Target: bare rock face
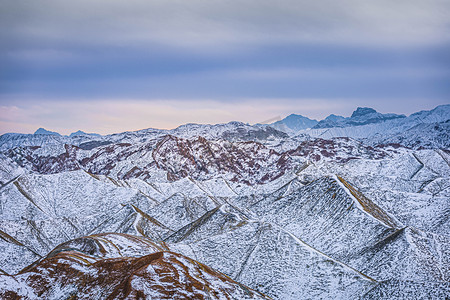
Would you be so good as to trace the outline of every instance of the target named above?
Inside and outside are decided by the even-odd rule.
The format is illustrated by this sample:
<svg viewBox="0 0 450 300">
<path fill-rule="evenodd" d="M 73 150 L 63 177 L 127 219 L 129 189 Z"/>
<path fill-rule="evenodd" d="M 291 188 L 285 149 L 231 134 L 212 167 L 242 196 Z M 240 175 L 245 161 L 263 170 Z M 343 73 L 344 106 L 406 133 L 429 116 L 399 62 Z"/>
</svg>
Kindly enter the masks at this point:
<svg viewBox="0 0 450 300">
<path fill-rule="evenodd" d="M 59 154 L 50 154 L 41 147 L 37 146 L 10 149 L 4 153 L 21 165 L 41 174 L 53 174 L 67 171 L 84 170 L 95 175 L 105 175 L 126 180 L 137 178 L 147 181 L 151 180 L 159 172 L 165 172 L 167 180 L 174 181 L 187 177 L 199 180 L 206 180 L 220 176 L 232 181 L 252 185 L 270 182 L 282 176 L 287 172 L 299 168 L 306 160 L 317 161 L 323 160 L 327 161 L 346 162 L 355 159 L 381 159 L 390 155 L 393 150 L 389 151 L 380 147 L 367 146 L 358 141 L 348 138 L 336 138 L 328 140 L 318 138 L 313 140 L 300 142 L 295 149 L 280 152 L 261 143 L 252 141 L 236 142 L 231 142 L 224 140 L 208 140 L 203 137 L 188 139 L 167 135 L 167 136 L 143 143 L 112 143 L 89 150 L 85 150 L 73 145 L 63 144 Z"/>
<path fill-rule="evenodd" d="M 202 137 L 192 140 L 181 139 L 173 136 L 168 136 L 160 141 L 153 152 L 153 157 L 158 167 L 166 171 L 169 180 L 174 181 L 188 176 L 198 179 L 208 179 L 219 174 L 224 175 L 231 175 L 231 180 L 237 182 L 243 182 L 248 184 L 263 183 L 273 180 L 283 175 L 286 169 L 288 169 L 292 166 L 291 159 L 288 154 L 280 154 L 272 150 L 257 142 L 246 142 L 232 143 L 225 141 L 209 141 Z"/>
<path fill-rule="evenodd" d="M 280 153 L 257 142 L 229 142 L 224 140 L 210 141 L 202 137 L 194 139 L 184 139 L 169 135 L 156 142 L 150 142 L 132 145 L 128 143 L 108 144 L 91 151 L 87 151 L 72 145 L 65 144 L 63 153 L 56 155 L 42 155 L 40 147 L 15 148 L 8 151 L 7 155 L 23 166 L 29 166 L 32 170 L 42 174 L 53 174 L 65 171 L 71 171 L 83 169 L 92 174 L 101 175 L 109 175 L 113 174 L 119 179 L 139 178 L 147 181 L 153 173 L 162 170 L 167 173 L 167 180 L 174 181 L 189 176 L 196 179 L 209 179 L 215 176 L 221 175 L 235 182 L 250 184 L 263 183 L 271 181 L 283 175 L 285 171 L 293 167 L 292 160 L 288 153 Z"/>
<path fill-rule="evenodd" d="M 177 253 L 171 252 L 163 245 L 158 245 L 147 239 L 121 234 L 105 234 L 81 238 L 63 244 L 54 249 L 47 257 L 26 268 L 14 276 L 0 275 L 0 298 L 5 299 L 15 299 L 19 298 L 34 299 L 269 299 L 269 298 L 192 259 Z M 17 284 L 4 285 L 15 281 Z"/>
<path fill-rule="evenodd" d="M 288 152 L 292 156 L 297 156 L 306 158 L 312 161 L 318 161 L 322 160 L 333 161 L 343 163 L 347 162 L 353 159 L 381 159 L 387 157 L 390 153 L 379 147 L 373 147 L 365 145 L 355 140 L 344 137 L 339 138 L 335 138 L 327 140 L 319 138 L 313 140 L 301 142 L 297 148 Z"/>
</svg>

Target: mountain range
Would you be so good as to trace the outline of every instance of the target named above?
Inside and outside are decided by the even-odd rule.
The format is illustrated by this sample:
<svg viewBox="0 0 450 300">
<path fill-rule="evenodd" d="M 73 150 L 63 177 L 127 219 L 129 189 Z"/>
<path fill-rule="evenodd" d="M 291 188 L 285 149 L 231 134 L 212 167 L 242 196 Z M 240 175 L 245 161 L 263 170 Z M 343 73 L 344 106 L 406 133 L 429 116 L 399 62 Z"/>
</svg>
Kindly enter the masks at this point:
<svg viewBox="0 0 450 300">
<path fill-rule="evenodd" d="M 276 123 L 251 125 L 239 122 L 211 125 L 187 124 L 171 130 L 151 129 L 107 135 L 89 134 L 80 131 L 66 136 L 40 128 L 35 134 L 8 133 L 0 137 L 0 299 L 168 299 L 445 299 L 450 292 L 450 104 L 410 115 L 382 114 L 370 108 L 357 108 L 350 117 L 330 116 L 320 122 L 296 114 Z"/>
</svg>

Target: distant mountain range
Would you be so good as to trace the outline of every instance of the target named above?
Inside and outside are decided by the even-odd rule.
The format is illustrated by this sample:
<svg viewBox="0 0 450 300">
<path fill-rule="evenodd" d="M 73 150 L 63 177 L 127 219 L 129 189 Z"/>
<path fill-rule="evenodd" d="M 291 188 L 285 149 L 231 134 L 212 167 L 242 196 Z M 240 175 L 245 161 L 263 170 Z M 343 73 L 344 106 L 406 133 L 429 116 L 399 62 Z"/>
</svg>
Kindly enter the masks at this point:
<svg viewBox="0 0 450 300">
<path fill-rule="evenodd" d="M 381 123 L 393 120 L 402 120 L 404 124 L 409 122 L 414 123 L 444 122 L 450 119 L 450 105 L 441 105 L 430 111 L 423 111 L 415 113 L 408 117 L 404 115 L 392 114 L 393 113 L 382 114 L 371 108 L 363 107 L 359 107 L 354 111 L 350 117 L 345 117 L 332 114 L 320 121 L 296 114 L 292 114 L 281 120 L 268 125 L 259 125 L 260 127 L 269 126 L 277 130 L 291 134 L 295 134 L 301 131 L 308 129 L 339 128 L 358 126 Z M 173 130 L 167 130 L 164 132 L 182 131 L 184 128 L 197 130 L 201 128 L 205 132 L 209 130 L 215 131 L 216 127 L 232 126 L 239 127 L 244 127 L 250 125 L 235 121 L 227 124 L 210 125 L 192 124 L 183 125 Z M 87 133 L 79 130 L 69 135 L 70 138 L 80 136 L 89 136 L 100 137 L 101 135 L 94 133 Z M 52 135 L 61 136 L 59 133 L 47 130 L 43 128 L 40 128 L 33 134 L 38 135 Z M 158 131 L 158 129 L 146 129 L 149 130 L 154 130 Z M 398 122 L 391 124 L 396 125 Z"/>
<path fill-rule="evenodd" d="M 357 108 L 349 118 L 332 115 L 320 121 L 312 120 L 302 116 L 293 114 L 280 121 L 270 124 L 263 125 L 261 124 L 251 125 L 236 121 L 223 124 L 206 125 L 202 124 L 187 124 L 171 130 L 153 129 L 147 129 L 131 132 L 126 132 L 103 136 L 98 134 L 79 131 L 73 133 L 68 136 L 63 136 L 58 133 L 39 128 L 33 135 L 27 134 L 10 133 L 0 136 L 0 150 L 12 148 L 16 146 L 37 146 L 53 144 L 57 145 L 66 143 L 85 149 L 92 149 L 98 146 L 121 142 L 127 143 L 142 142 L 151 138 L 171 135 L 183 138 L 203 137 L 209 140 L 246 141 L 255 141 L 281 149 L 287 149 L 286 145 L 316 138 L 350 137 L 363 141 L 367 144 L 374 146 L 378 144 L 399 143 L 405 146 L 416 148 L 444 148 L 449 146 L 448 137 L 448 131 L 450 116 L 450 105 L 441 105 L 430 111 L 421 111 L 408 116 L 392 114 L 381 114 L 370 108 Z M 417 126 L 422 127 L 427 134 L 419 137 Z"/>
<path fill-rule="evenodd" d="M 436 120 L 439 122 L 449 119 L 448 114 L 450 114 L 449 104 L 436 107 L 433 111 L 423 111 L 413 114 L 408 118 L 404 115 L 399 115 L 390 113 L 386 114 L 382 114 L 371 108 L 363 107 L 359 107 L 354 111 L 350 117 L 343 117 L 332 114 L 320 121 L 310 119 L 300 115 L 292 114 L 280 121 L 270 124 L 275 128 L 284 131 L 290 131 L 290 132 L 303 130 L 313 128 L 311 129 L 330 128 L 339 128 L 357 126 L 380 123 L 391 120 L 400 119 L 405 119 L 405 121 L 416 120 L 431 114 L 432 115 L 439 115 Z"/>
<path fill-rule="evenodd" d="M 51 135 L 60 136 L 62 135 L 57 132 L 50 131 L 43 128 L 40 128 L 35 131 L 34 135 Z M 86 133 L 80 130 L 77 131 L 72 133 L 68 136 L 71 138 L 78 136 L 94 136 L 98 137 L 102 135 L 98 134 L 92 133 Z"/>
<path fill-rule="evenodd" d="M 401 118 L 405 118 L 407 116 L 394 114 L 382 114 L 375 111 L 374 109 L 365 107 L 359 107 L 352 113 L 351 117 L 346 118 L 332 114 L 320 121 L 314 120 L 300 115 L 292 114 L 280 121 L 270 124 L 275 128 L 280 130 L 293 132 L 311 128 L 315 129 L 322 128 L 344 127 L 365 125 L 370 124 L 383 122 L 389 120 Z"/>
<path fill-rule="evenodd" d="M 357 108 L 350 117 L 330 116 L 320 121 L 293 114 L 278 123 L 253 125 L 237 122 L 210 125 L 186 124 L 172 130 L 150 129 L 105 135 L 89 134 L 79 131 L 66 136 L 40 128 L 33 134 L 8 133 L 0 137 L 0 299 L 121 299 L 138 298 L 165 299 L 169 297 L 209 299 L 385 299 L 446 299 L 450 293 L 450 123 L 450 104 L 409 115 L 381 114 L 370 108 Z"/>
<path fill-rule="evenodd" d="M 326 128 L 341 127 L 358 126 L 370 124 L 383 122 L 389 120 L 407 117 L 403 115 L 391 114 L 382 114 L 377 112 L 373 109 L 369 108 L 364 108 L 358 107 L 352 114 L 350 118 L 345 118 L 338 116 L 332 115 L 321 121 L 312 128 Z"/>
</svg>

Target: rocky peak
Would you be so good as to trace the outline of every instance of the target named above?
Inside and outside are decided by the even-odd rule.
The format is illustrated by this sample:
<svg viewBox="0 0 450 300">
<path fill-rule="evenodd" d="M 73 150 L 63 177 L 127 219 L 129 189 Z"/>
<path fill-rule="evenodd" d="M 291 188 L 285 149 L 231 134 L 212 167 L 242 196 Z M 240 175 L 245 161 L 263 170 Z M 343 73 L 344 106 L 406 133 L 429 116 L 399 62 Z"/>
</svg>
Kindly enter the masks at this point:
<svg viewBox="0 0 450 300">
<path fill-rule="evenodd" d="M 359 107 L 352 113 L 351 118 L 360 117 L 368 114 L 377 113 L 377 111 L 371 108 L 365 107 Z"/>
</svg>

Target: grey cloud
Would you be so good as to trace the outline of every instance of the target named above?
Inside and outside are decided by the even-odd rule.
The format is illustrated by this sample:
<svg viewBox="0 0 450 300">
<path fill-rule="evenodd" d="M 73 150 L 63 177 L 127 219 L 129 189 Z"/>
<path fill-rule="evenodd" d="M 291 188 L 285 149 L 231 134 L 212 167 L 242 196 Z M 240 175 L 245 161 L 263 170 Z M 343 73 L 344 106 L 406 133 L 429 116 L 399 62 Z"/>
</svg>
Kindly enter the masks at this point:
<svg viewBox="0 0 450 300">
<path fill-rule="evenodd" d="M 284 97 L 289 98 L 316 97 L 331 99 L 344 98 L 362 99 L 399 98 L 405 106 L 409 99 L 448 99 L 450 92 L 448 85 L 450 60 L 449 52 L 450 46 L 450 2 L 437 0 L 379 0 L 375 1 L 353 0 L 324 0 L 318 1 L 292 0 L 244 0 L 240 1 L 198 0 L 123 0 L 31 1 L 0 1 L 0 101 L 20 96 L 68 99 L 77 97 L 89 99 L 114 97 L 204 99 L 268 98 Z"/>
<path fill-rule="evenodd" d="M 246 45 L 283 42 L 345 44 L 345 43 L 374 45 L 378 44 L 398 46 L 450 41 L 449 26 L 450 2 L 437 0 L 391 1 L 387 0 L 373 1 L 348 0 L 296 1 L 255 0 L 233 1 L 172 1 L 145 1 L 141 0 L 129 1 L 105 0 L 89 1 L 85 0 L 73 1 L 18 1 L 3 1 L 0 5 L 0 30 L 3 40 L 9 43 L 33 43 L 40 47 L 85 43 L 91 45 L 111 45 L 119 47 L 140 46 L 156 43 L 178 47 L 189 47 L 197 50 L 218 46 L 231 48 Z"/>
</svg>

